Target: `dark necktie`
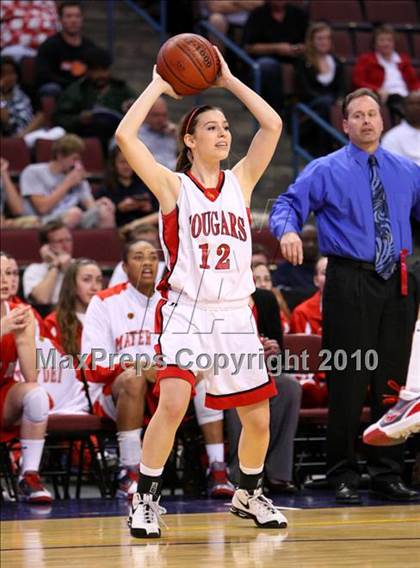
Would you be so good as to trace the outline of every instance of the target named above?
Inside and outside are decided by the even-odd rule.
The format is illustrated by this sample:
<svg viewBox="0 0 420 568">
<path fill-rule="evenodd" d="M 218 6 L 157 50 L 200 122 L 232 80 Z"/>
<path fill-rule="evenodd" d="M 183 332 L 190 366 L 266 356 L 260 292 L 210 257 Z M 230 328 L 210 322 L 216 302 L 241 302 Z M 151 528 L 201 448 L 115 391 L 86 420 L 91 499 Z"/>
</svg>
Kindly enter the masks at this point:
<svg viewBox="0 0 420 568">
<path fill-rule="evenodd" d="M 389 279 L 395 269 L 395 253 L 394 244 L 388 207 L 384 187 L 378 175 L 377 168 L 377 160 L 374 155 L 370 155 L 368 160 L 370 171 L 370 183 L 371 187 L 375 229 L 375 268 L 377 273 L 385 280 Z"/>
</svg>

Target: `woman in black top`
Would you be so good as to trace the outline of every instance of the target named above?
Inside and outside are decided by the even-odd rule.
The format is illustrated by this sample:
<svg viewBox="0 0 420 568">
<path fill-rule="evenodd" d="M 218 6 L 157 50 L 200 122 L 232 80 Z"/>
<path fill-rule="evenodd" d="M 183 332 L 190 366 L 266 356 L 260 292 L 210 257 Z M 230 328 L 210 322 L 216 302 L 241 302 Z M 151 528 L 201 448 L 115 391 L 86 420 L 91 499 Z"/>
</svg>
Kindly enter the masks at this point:
<svg viewBox="0 0 420 568">
<path fill-rule="evenodd" d="M 342 61 L 332 53 L 332 31 L 328 24 L 321 22 L 310 24 L 306 37 L 304 55 L 296 64 L 296 82 L 297 90 L 300 101 L 306 103 L 326 121 L 330 122 L 330 107 L 345 95 L 345 84 L 344 67 Z M 326 137 L 317 125 L 311 122 L 311 132 L 305 133 L 312 142 L 316 155 L 321 155 L 331 150 L 331 139 Z"/>
<path fill-rule="evenodd" d="M 116 206 L 116 222 L 118 227 L 125 225 L 139 218 L 143 218 L 149 223 L 157 222 L 157 213 L 153 213 L 158 209 L 155 205 L 153 196 L 148 189 L 135 173 L 117 146 L 110 153 L 108 167 L 108 172 L 105 186 L 99 193 L 98 197 L 105 196 L 111 199 Z"/>
</svg>

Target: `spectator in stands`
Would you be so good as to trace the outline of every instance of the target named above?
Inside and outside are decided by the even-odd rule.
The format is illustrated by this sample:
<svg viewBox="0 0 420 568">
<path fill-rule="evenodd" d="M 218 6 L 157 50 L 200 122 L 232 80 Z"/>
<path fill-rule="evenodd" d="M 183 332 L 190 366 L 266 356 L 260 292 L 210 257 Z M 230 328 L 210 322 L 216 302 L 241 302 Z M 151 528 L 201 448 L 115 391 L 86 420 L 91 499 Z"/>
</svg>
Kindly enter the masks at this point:
<svg viewBox="0 0 420 568">
<path fill-rule="evenodd" d="M 389 151 L 405 157 L 413 161 L 420 166 L 420 92 L 412 92 L 405 98 L 403 107 L 405 119 L 398 125 L 394 127 L 385 134 L 382 139 L 382 147 Z"/>
<path fill-rule="evenodd" d="M 35 327 L 34 318 L 29 306 L 16 306 L 8 301 L 11 271 L 9 260 L 2 252 L 0 256 L 0 348 L 1 357 L 0 374 L 0 416 L 1 442 L 20 436 L 22 459 L 18 484 L 19 498 L 30 503 L 51 503 L 52 497 L 49 491 L 42 485 L 39 475 L 39 468 L 44 445 L 49 405 L 47 393 L 37 383 L 35 348 Z M 13 377 L 13 371 L 18 360 L 24 381 L 17 384 Z"/>
<path fill-rule="evenodd" d="M 107 51 L 101 48 L 93 48 L 84 55 L 87 66 L 87 75 L 74 82 L 61 93 L 58 99 L 54 117 L 55 122 L 60 125 L 68 132 L 74 132 L 84 137 L 92 136 L 100 138 L 103 143 L 105 151 L 107 151 L 109 140 L 113 135 L 119 122 L 135 96 L 135 92 L 123 81 L 112 77 L 111 72 L 111 58 Z"/>
<path fill-rule="evenodd" d="M 126 244 L 140 240 L 148 242 L 159 252 L 161 251 L 158 229 L 155 225 L 147 224 L 139 224 L 134 222 L 129 225 L 126 225 L 120 233 Z M 120 261 L 116 266 L 114 270 L 109 283 L 109 287 L 111 287 L 127 281 L 127 274 L 123 267 L 123 261 Z M 166 268 L 165 262 L 159 260 L 155 283 L 155 285 L 159 283 Z"/>
<path fill-rule="evenodd" d="M 37 215 L 45 222 L 59 218 L 70 228 L 80 227 L 85 228 L 99 227 L 108 228 L 115 226 L 115 207 L 109 198 L 102 197 L 95 201 L 92 195 L 90 186 L 86 178 L 87 174 L 81 161 L 81 155 L 85 147 L 83 140 L 76 135 L 68 134 L 53 142 L 52 148 L 52 161 L 44 163 L 30 164 L 23 170 L 20 179 L 21 195 L 26 198 L 27 205 L 30 212 Z"/>
<path fill-rule="evenodd" d="M 402 101 L 409 93 L 420 89 L 420 81 L 407 54 L 395 52 L 395 34 L 393 28 L 387 24 L 377 28 L 374 33 L 373 43 L 374 43 L 373 51 L 360 55 L 353 70 L 353 83 L 355 88 L 368 88 L 379 94 L 382 103 L 387 105 L 391 114 L 391 119 L 395 124 L 403 116 Z"/>
<path fill-rule="evenodd" d="M 202 11 L 202 16 L 208 19 L 208 23 L 221 33 L 227 36 L 233 28 L 243 28 L 251 11 L 261 6 L 265 0 L 207 0 L 204 4 Z M 223 55 L 225 49 L 224 43 L 216 38 L 211 36 L 212 43 L 216 45 Z"/>
<path fill-rule="evenodd" d="M 61 31 L 49 38 L 39 46 L 37 57 L 37 81 L 41 88 L 39 94 L 57 96 L 61 91 L 86 73 L 86 52 L 95 46 L 93 42 L 82 35 L 83 18 L 81 2 L 73 1 L 64 1 L 59 4 L 59 15 Z"/>
<path fill-rule="evenodd" d="M 303 227 L 300 237 L 302 241 L 304 252 L 304 261 L 302 265 L 296 266 L 284 261 L 280 262 L 277 268 L 272 275 L 273 285 L 278 286 L 283 290 L 284 294 L 287 298 L 288 305 L 293 309 L 296 305 L 311 296 L 316 290 L 313 282 L 315 265 L 319 255 L 318 247 L 317 230 L 313 224 L 307 223 Z"/>
<path fill-rule="evenodd" d="M 371 402 L 372 420 L 377 420 L 385 413 L 384 402 L 389 394 L 393 380 L 402 386 L 406 380 L 415 315 L 415 281 L 410 276 L 405 280 L 405 257 L 402 250 L 412 253 L 411 214 L 420 221 L 420 168 L 408 160 L 386 151 L 379 146 L 383 125 L 378 94 L 366 89 L 359 89 L 347 95 L 343 104 L 343 128 L 350 141 L 349 145 L 309 164 L 286 193 L 278 197 L 271 214 L 270 222 L 273 233 L 279 237 L 282 255 L 295 266 L 303 261 L 303 248 L 298 233 L 311 210 L 316 214 L 322 254 L 329 257 L 323 300 L 323 344 L 334 359 L 339 350 L 346 354 L 346 366 L 334 362 L 327 374 L 329 401 L 327 440 L 327 479 L 335 489 L 337 502 L 349 504 L 360 503 L 361 499 L 357 489 L 360 477 L 355 448 L 361 413 L 369 384 Z M 404 446 L 392 446 L 368 452 L 368 468 L 374 493 L 390 500 L 412 501 L 419 499 L 419 494 L 407 487 L 401 480 Z M 361 353 L 362 361 L 371 348 L 375 351 L 378 364 L 358 363 L 352 354 Z"/>
<path fill-rule="evenodd" d="M 252 246 L 252 254 L 251 263 L 252 267 L 257 264 L 263 264 L 267 266 L 269 265 L 269 261 L 268 257 L 267 252 L 264 246 L 258 243 L 253 243 Z"/>
<path fill-rule="evenodd" d="M 10 176 L 9 169 L 9 162 L 0 156 L 0 210 L 1 226 L 5 228 L 8 226 L 13 226 L 13 219 L 4 219 L 5 206 L 7 206 L 9 213 L 13 216 L 19 216 L 23 214 L 24 210 L 24 205 L 23 200 Z"/>
<path fill-rule="evenodd" d="M 22 137 L 26 134 L 42 126 L 44 122 L 44 116 L 42 112 L 39 112 L 34 115 L 31 101 L 27 95 L 23 92 L 19 85 L 19 68 L 16 62 L 10 57 L 1 57 L 0 62 L 0 131 L 2 136 L 17 136 Z"/>
<path fill-rule="evenodd" d="M 169 120 L 167 104 L 163 97 L 160 97 L 151 108 L 144 122 L 139 131 L 139 137 L 148 148 L 158 162 L 170 169 L 174 171 L 177 157 L 177 141 L 176 136 L 177 128 L 175 124 Z"/>
<path fill-rule="evenodd" d="M 152 195 L 146 186 L 135 173 L 118 147 L 114 147 L 110 153 L 108 165 L 108 173 L 105 183 L 105 187 L 97 193 L 97 197 L 103 196 L 109 198 L 114 204 L 116 208 L 116 223 L 119 228 L 141 217 L 150 217 L 153 210 L 153 204 Z"/>
<path fill-rule="evenodd" d="M 325 283 L 325 279 L 328 261 L 326 257 L 321 256 L 316 263 L 315 268 L 314 283 L 318 290 L 312 297 L 300 304 L 293 310 L 290 321 L 290 333 L 300 333 L 322 335 L 322 295 Z"/>
<path fill-rule="evenodd" d="M 73 245 L 73 239 L 70 231 L 66 225 L 60 220 L 53 220 L 44 225 L 40 230 L 39 235 L 41 246 L 39 253 L 42 261 L 41 263 L 32 263 L 25 270 L 23 276 L 23 287 L 24 297 L 39 305 L 48 305 L 57 303 L 63 279 L 64 273 L 72 261 Z"/>
<path fill-rule="evenodd" d="M 305 45 L 305 51 L 303 57 L 298 59 L 295 70 L 298 97 L 326 121 L 330 123 L 330 108 L 345 95 L 345 80 L 343 63 L 332 53 L 332 31 L 330 26 L 322 21 L 310 25 L 307 31 Z M 305 129 L 305 144 L 313 155 L 320 156 L 332 150 L 331 138 L 319 127 L 310 121 Z"/>
<path fill-rule="evenodd" d="M 267 265 L 263 263 L 254 262 L 252 266 L 253 275 L 255 284 L 258 289 L 263 289 L 271 291 L 276 298 L 282 326 L 283 333 L 288 333 L 290 328 L 290 310 L 280 290 L 273 287 L 271 275 Z"/>
<path fill-rule="evenodd" d="M 57 31 L 58 19 L 57 15 L 56 4 L 54 0 L 44 0 L 40 2 L 37 0 L 3 0 L 0 4 L 0 12 L 1 30 L 0 43 L 2 56 L 9 56 L 18 61 L 24 57 L 35 57 L 38 48 L 46 39 Z"/>
<path fill-rule="evenodd" d="M 271 493 L 295 493 L 297 489 L 293 482 L 293 447 L 298 421 L 301 402 L 301 388 L 298 382 L 293 378 L 280 373 L 279 369 L 274 367 L 275 379 L 279 394 L 270 399 L 270 442 L 265 465 L 266 483 Z M 265 358 L 279 356 L 283 347 L 281 324 L 276 299 L 271 291 L 257 288 L 250 298 L 250 302 L 263 346 Z M 236 409 L 232 409 L 225 412 L 229 446 L 229 464 L 234 479 L 238 472 L 237 451 L 241 427 Z"/>
<path fill-rule="evenodd" d="M 283 105 L 282 63 L 295 63 L 296 59 L 304 52 L 304 41 L 308 20 L 307 14 L 298 7 L 281 0 L 266 0 L 265 4 L 251 12 L 244 29 L 243 43 L 247 52 L 257 60 L 261 67 L 262 73 L 262 92 L 267 101 L 277 110 L 282 109 Z"/>
</svg>

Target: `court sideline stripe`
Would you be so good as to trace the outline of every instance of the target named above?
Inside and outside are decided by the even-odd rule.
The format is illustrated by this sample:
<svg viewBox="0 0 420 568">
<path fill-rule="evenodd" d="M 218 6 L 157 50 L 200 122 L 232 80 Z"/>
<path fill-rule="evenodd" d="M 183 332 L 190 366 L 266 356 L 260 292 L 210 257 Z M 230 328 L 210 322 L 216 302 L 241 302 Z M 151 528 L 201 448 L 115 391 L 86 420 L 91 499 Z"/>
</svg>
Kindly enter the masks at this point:
<svg viewBox="0 0 420 568">
<path fill-rule="evenodd" d="M 108 544 L 69 546 L 36 547 L 20 548 L 14 548 L 0 549 L 3 552 L 24 552 L 28 551 L 78 549 L 109 548 L 124 548 L 128 545 L 132 547 L 143 547 L 149 544 L 158 544 L 176 546 L 181 546 L 202 545 L 209 544 L 208 540 L 189 542 L 168 542 L 164 540 L 151 542 L 150 539 L 143 544 L 131 544 L 127 543 L 121 544 Z M 379 542 L 402 541 L 420 541 L 420 538 L 411 537 L 379 538 L 355 538 L 311 539 L 284 539 L 281 544 L 293 543 L 328 542 Z M 227 544 L 244 543 L 244 539 L 230 540 L 211 541 L 211 544 Z"/>
</svg>

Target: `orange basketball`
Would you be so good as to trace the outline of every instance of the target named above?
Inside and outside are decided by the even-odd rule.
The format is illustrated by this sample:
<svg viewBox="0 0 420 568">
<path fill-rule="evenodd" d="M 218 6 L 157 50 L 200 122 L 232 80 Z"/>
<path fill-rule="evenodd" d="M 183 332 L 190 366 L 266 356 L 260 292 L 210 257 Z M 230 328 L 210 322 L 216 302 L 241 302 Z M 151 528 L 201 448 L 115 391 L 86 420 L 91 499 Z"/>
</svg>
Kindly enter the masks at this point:
<svg viewBox="0 0 420 568">
<path fill-rule="evenodd" d="M 192 95 L 210 87 L 216 79 L 220 69 L 220 62 L 217 53 L 209 41 L 202 36 L 190 33 L 185 33 L 176 35 L 165 42 L 161 47 L 158 53 L 157 60 L 157 70 L 161 77 L 169 83 L 177 94 L 182 95 Z"/>
</svg>

